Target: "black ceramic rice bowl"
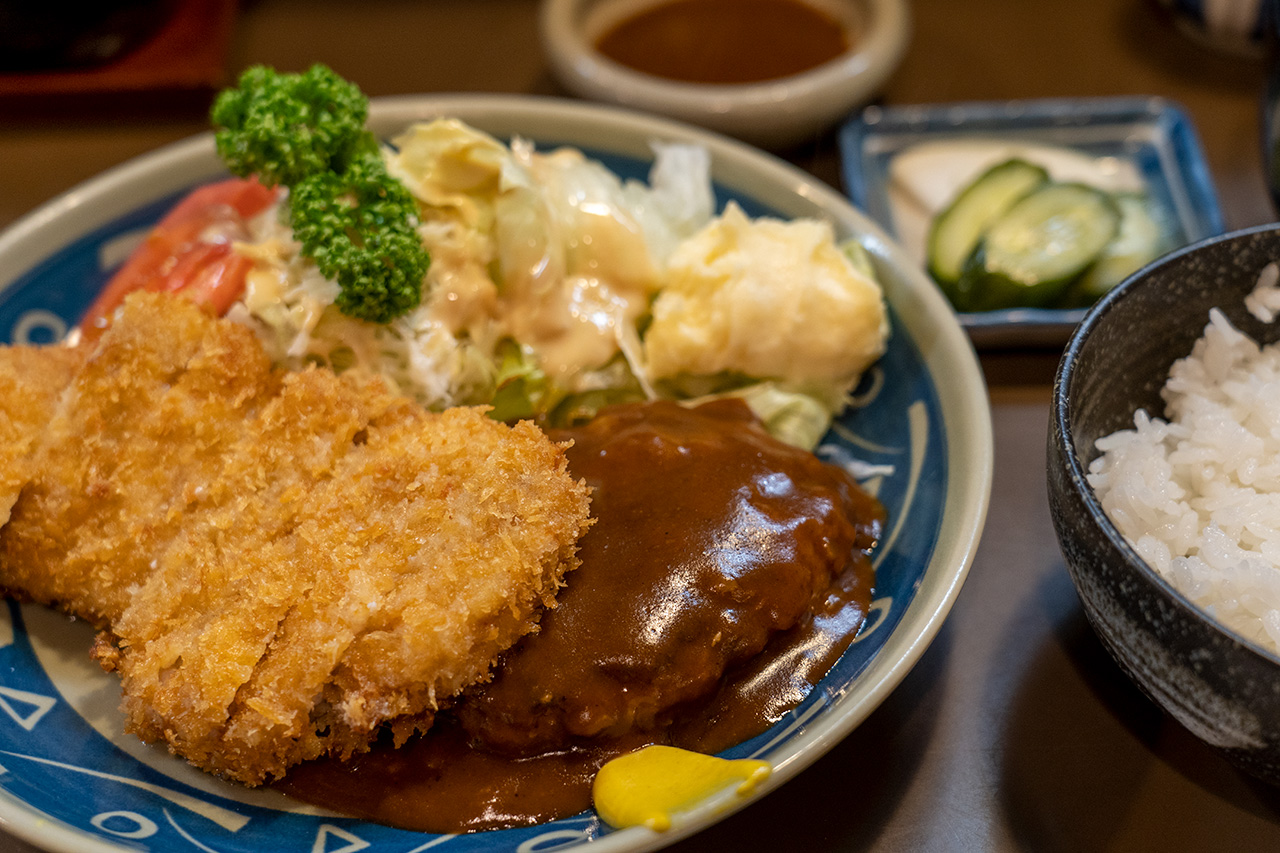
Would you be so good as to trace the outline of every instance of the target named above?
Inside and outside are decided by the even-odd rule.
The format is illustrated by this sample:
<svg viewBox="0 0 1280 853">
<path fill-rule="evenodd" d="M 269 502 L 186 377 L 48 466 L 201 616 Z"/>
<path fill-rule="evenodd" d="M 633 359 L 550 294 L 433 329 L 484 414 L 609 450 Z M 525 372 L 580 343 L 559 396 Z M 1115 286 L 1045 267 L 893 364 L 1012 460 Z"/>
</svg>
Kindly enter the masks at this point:
<svg viewBox="0 0 1280 853">
<path fill-rule="evenodd" d="M 1048 482 L 1051 513 L 1065 561 L 1091 624 L 1113 657 L 1147 695 L 1195 735 L 1243 769 L 1272 783 L 1280 783 L 1280 656 L 1243 639 L 1210 620 L 1141 559 L 1108 518 L 1086 478 L 1089 462 L 1098 456 L 1096 439 L 1133 426 L 1134 411 L 1142 408 L 1154 417 L 1165 416 L 1160 392 L 1172 363 L 1188 354 L 1208 323 L 1210 309 L 1216 307 L 1239 329 L 1263 344 L 1280 338 L 1280 323 L 1264 324 L 1247 311 L 1243 302 L 1267 264 L 1280 260 L 1280 225 L 1268 225 L 1213 238 L 1174 252 L 1135 274 L 1096 305 L 1076 329 L 1060 362 L 1053 393 L 1048 450 Z"/>
</svg>

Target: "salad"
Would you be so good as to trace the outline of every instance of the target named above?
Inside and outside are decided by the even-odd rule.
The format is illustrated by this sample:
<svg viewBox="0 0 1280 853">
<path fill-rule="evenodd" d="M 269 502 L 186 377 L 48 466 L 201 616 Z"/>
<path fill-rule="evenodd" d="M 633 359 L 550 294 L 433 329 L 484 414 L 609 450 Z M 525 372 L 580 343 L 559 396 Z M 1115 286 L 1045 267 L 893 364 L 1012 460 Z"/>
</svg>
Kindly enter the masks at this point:
<svg viewBox="0 0 1280 853">
<path fill-rule="evenodd" d="M 211 302 L 221 314 L 254 328 L 277 364 L 296 368 L 311 364 L 380 374 L 392 388 L 431 408 L 487 404 L 496 419 L 530 418 L 550 427 L 587 421 L 604 405 L 644 399 L 698 401 L 724 395 L 742 396 L 778 438 L 809 448 L 815 446 L 867 367 L 882 354 L 889 329 L 883 297 L 868 258 L 856 242 L 839 245 L 827 222 L 748 217 L 734 202 L 715 212 L 708 152 L 693 145 L 656 143 L 648 181 L 625 180 L 574 148 L 540 151 L 525 140 L 502 141 L 454 119 L 441 119 L 412 126 L 390 140 L 376 142 L 363 126 L 367 104 L 356 88 L 320 65 L 299 76 L 252 68 L 213 108 L 221 155 L 242 179 L 208 189 L 193 224 L 165 222 L 196 245 L 230 247 L 237 270 L 185 277 L 221 294 Z M 109 314 L 114 291 L 139 285 L 113 283 L 87 327 Z"/>
</svg>

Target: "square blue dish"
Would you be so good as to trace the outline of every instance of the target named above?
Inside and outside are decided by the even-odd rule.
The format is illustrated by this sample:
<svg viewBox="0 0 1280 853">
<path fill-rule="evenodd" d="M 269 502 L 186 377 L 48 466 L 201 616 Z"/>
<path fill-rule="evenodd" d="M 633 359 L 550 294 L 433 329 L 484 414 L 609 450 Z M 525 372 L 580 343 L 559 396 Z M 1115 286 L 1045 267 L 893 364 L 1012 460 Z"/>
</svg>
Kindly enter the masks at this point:
<svg viewBox="0 0 1280 853">
<path fill-rule="evenodd" d="M 954 150 L 958 161 L 989 142 L 1016 148 L 1044 146 L 1082 154 L 1141 184 L 1156 215 L 1166 222 L 1173 248 L 1224 232 L 1219 203 L 1195 128 L 1181 106 L 1160 97 L 1117 97 L 1107 98 L 1023 100 L 866 108 L 841 127 L 839 141 L 845 190 L 851 199 L 923 262 L 921 209 L 912 210 L 892 184 L 902 176 L 900 157 Z M 1062 346 L 1086 309 L 1020 308 L 958 315 L 975 346 L 981 349 Z M 948 192 L 944 175 L 933 191 Z"/>
</svg>

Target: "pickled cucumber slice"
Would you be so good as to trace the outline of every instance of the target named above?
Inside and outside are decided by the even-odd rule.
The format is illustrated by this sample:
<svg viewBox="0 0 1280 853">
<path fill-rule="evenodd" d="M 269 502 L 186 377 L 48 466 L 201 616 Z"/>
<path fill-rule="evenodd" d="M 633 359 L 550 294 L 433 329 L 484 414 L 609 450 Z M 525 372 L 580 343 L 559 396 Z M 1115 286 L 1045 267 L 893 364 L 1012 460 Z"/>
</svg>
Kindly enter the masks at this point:
<svg viewBox="0 0 1280 853">
<path fill-rule="evenodd" d="M 1132 273 L 1154 260 L 1167 250 L 1169 243 L 1168 229 L 1153 215 L 1148 199 L 1140 194 L 1127 193 L 1114 196 L 1121 218 L 1117 235 L 1107 246 L 1097 260 L 1078 281 L 1072 284 L 1064 298 L 1065 305 L 1083 307 L 1091 305 Z"/>
<path fill-rule="evenodd" d="M 965 264 L 989 227 L 1020 199 L 1049 181 L 1048 172 L 1042 167 L 1021 159 L 1010 159 L 997 164 L 983 173 L 957 195 L 953 202 L 932 221 L 928 238 L 927 253 L 929 272 L 944 288 L 961 277 Z"/>
<path fill-rule="evenodd" d="M 1110 194 L 1081 183 L 1050 183 L 1022 198 L 993 223 L 966 264 L 953 299 L 961 311 L 981 311 L 1015 307 L 1037 307 L 1053 304 L 1073 281 L 1098 260 L 1118 232 L 1121 214 Z"/>
</svg>

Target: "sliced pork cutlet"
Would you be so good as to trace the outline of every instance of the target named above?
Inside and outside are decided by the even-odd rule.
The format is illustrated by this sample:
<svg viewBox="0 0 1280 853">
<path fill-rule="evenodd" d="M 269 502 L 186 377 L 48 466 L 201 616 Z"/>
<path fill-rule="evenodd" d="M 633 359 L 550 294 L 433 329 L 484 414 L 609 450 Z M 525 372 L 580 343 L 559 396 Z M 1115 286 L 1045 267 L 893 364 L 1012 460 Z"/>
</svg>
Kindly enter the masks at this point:
<svg viewBox="0 0 1280 853">
<path fill-rule="evenodd" d="M 278 624 L 311 587 L 311 558 L 279 545 L 290 538 L 312 490 L 334 474 L 339 462 L 363 437 L 371 418 L 400 403 L 380 383 L 340 380 L 328 371 L 314 369 L 283 376 L 279 394 L 265 403 L 224 457 L 222 472 L 205 487 L 203 511 L 189 514 L 174 539 L 154 557 L 153 568 L 95 652 L 106 666 L 119 670 L 124 680 L 125 706 L 131 730 L 147 741 L 165 741 L 189 757 L 219 748 L 232 701 L 266 653 Z"/>
<path fill-rule="evenodd" d="M 61 346 L 0 346 L 0 527 L 6 523 L 19 493 L 33 473 L 32 454 L 51 419 L 58 401 L 83 360 L 80 350 Z"/>
<path fill-rule="evenodd" d="M 122 675 L 128 728 L 147 741 L 163 741 L 194 764 L 252 785 L 274 777 L 299 760 L 331 752 L 347 755 L 365 748 L 385 722 L 401 736 L 428 725 L 434 712 L 464 686 L 487 676 L 493 658 L 531 628 L 575 562 L 576 539 L 588 523 L 588 489 L 568 476 L 563 449 L 530 425 L 507 428 L 474 409 L 432 414 L 387 393 L 381 383 L 315 370 L 283 375 L 271 371 L 253 334 L 170 297 L 132 296 L 61 404 L 50 439 L 39 452 L 40 474 L 16 506 L 11 529 L 0 530 L 0 576 L 39 600 L 61 604 L 108 627 L 95 646 L 95 657 Z M 77 458 L 57 464 L 75 445 L 75 425 L 89 431 Z"/>
<path fill-rule="evenodd" d="M 469 684 L 487 678 L 495 657 L 533 629 L 543 607 L 552 604 L 565 572 L 576 565 L 576 542 L 587 522 L 587 488 L 568 477 L 563 446 L 552 443 L 530 423 L 508 428 L 469 408 L 431 414 L 406 406 L 370 426 L 366 441 L 342 459 L 334 477 L 317 486 L 301 510 L 293 537 L 277 543 L 272 563 L 301 563 L 309 568 L 302 581 L 294 580 L 293 606 L 279 624 L 268 651 L 237 698 L 223 741 L 208 751 L 207 766 L 251 784 L 281 774 L 289 764 L 326 753 L 347 756 L 366 748 L 379 726 L 389 722 L 398 741 L 429 726 L 433 713 Z M 277 596 L 275 576 L 263 574 L 258 595 Z"/>
<path fill-rule="evenodd" d="M 250 330 L 227 323 L 215 323 L 186 300 L 147 294 L 132 298 L 124 305 L 121 321 L 100 341 L 61 398 L 32 459 L 34 472 L 0 534 L 0 584 L 103 626 L 120 618 L 137 588 L 152 574 L 155 557 L 182 531 L 186 516 L 199 506 L 223 468 L 226 451 L 242 439 L 255 412 L 275 394 L 279 381 Z"/>
</svg>

